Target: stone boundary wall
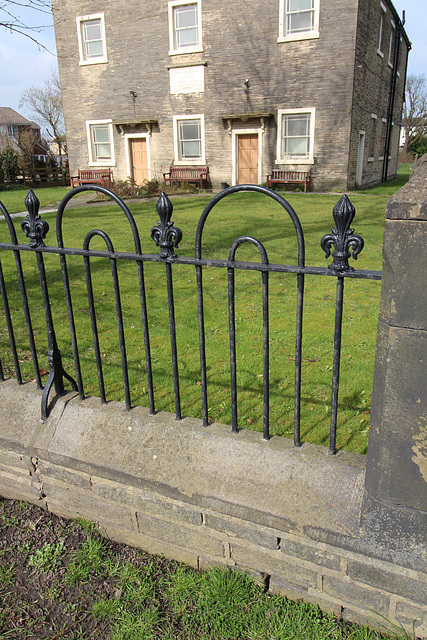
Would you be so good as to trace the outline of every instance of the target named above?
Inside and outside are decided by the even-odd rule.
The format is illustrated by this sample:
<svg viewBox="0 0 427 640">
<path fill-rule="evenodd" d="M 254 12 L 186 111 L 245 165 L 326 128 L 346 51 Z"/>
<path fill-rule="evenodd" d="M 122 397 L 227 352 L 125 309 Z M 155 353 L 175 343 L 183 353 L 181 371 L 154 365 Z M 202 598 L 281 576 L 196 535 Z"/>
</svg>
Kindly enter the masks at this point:
<svg viewBox="0 0 427 640">
<path fill-rule="evenodd" d="M 186 418 L 178 423 L 171 414 L 151 415 L 139 406 L 127 413 L 119 402 L 102 405 L 97 398 L 80 401 L 73 393 L 56 400 L 47 423 L 39 423 L 40 393 L 31 382 L 20 386 L 14 380 L 0 383 L 0 494 L 6 498 L 26 500 L 70 519 L 79 515 L 96 522 L 107 537 L 203 569 L 216 563 L 247 570 L 274 592 L 316 604 L 342 618 L 381 627 L 389 622 L 411 630 L 414 622 L 417 637 L 427 638 L 427 571 L 425 561 L 411 560 L 399 565 L 383 559 L 381 548 L 372 549 L 359 528 L 363 501 L 366 457 L 343 452 L 329 457 L 325 448 L 307 444 L 296 450 L 289 439 L 274 438 L 265 443 L 258 433 L 243 431 L 234 436 L 226 426 L 216 424 L 204 429 L 199 420 Z"/>
</svg>

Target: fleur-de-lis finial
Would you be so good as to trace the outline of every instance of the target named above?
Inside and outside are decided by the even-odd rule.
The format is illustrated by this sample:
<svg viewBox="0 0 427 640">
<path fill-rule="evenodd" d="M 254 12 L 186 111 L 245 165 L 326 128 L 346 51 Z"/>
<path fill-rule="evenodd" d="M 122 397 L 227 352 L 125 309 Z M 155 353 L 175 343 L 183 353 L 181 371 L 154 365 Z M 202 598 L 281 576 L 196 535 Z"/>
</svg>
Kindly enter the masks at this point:
<svg viewBox="0 0 427 640">
<path fill-rule="evenodd" d="M 49 229 L 49 224 L 44 220 L 42 220 L 38 213 L 40 204 L 39 200 L 32 190 L 29 190 L 24 202 L 28 212 L 27 218 L 21 222 L 21 227 L 27 237 L 30 238 L 30 247 L 35 248 L 45 246 L 44 241 L 43 241 L 46 236 Z"/>
<path fill-rule="evenodd" d="M 173 247 L 177 248 L 182 238 L 182 233 L 181 229 L 174 227 L 171 221 L 173 206 L 166 194 L 162 192 L 157 202 L 156 207 L 160 219 L 157 225 L 153 226 L 151 230 L 151 237 L 161 249 L 160 256 L 163 259 L 176 257 Z"/>
<path fill-rule="evenodd" d="M 348 260 L 351 256 L 356 260 L 358 255 L 362 250 L 364 246 L 364 241 L 362 237 L 354 233 L 354 229 L 349 228 L 355 215 L 355 209 L 345 193 L 333 209 L 333 216 L 336 224 L 336 228 L 332 229 L 332 233 L 324 235 L 321 241 L 321 246 L 325 253 L 327 259 L 331 253 L 331 245 L 336 249 L 332 252 L 333 262 L 328 268 L 337 272 L 353 271 L 354 269 L 349 265 Z M 350 247 L 354 248 L 352 254 L 349 252 Z"/>
</svg>

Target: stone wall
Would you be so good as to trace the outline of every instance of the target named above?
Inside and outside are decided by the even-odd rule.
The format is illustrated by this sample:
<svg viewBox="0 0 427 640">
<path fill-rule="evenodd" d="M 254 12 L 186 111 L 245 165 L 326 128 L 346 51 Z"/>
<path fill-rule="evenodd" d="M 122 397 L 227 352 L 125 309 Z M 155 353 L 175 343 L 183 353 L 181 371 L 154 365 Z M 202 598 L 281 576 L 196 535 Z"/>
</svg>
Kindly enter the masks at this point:
<svg viewBox="0 0 427 640">
<path fill-rule="evenodd" d="M 1 421 L 0 454 L 0 494 L 8 498 L 27 500 L 68 518 L 82 516 L 98 523 L 105 536 L 203 569 L 217 563 L 249 571 L 272 591 L 319 605 L 346 619 L 382 627 L 386 620 L 410 628 L 415 619 L 418 635 L 427 634 L 427 569 L 415 551 L 398 563 L 381 558 L 381 548 L 374 555 L 360 535 L 359 522 L 363 499 L 366 457 L 344 452 L 329 457 L 325 448 L 307 444 L 296 450 L 289 439 L 275 438 L 263 443 L 260 434 L 245 430 L 234 436 L 225 425 L 216 424 L 204 429 L 199 420 L 186 418 L 178 423 L 171 414 L 148 415 L 148 410 L 136 407 L 127 413 L 119 402 L 102 405 L 97 398 L 80 401 L 74 393 L 58 399 L 46 424 L 39 423 L 40 393 L 31 382 L 19 387 L 13 380 L 0 384 Z"/>
</svg>

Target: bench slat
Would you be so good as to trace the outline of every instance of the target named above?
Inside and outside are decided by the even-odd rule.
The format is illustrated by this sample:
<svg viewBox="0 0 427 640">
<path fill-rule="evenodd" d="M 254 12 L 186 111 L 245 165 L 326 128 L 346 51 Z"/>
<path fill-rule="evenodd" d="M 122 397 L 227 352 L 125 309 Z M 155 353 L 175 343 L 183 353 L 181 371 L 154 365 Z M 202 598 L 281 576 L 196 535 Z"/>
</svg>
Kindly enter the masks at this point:
<svg viewBox="0 0 427 640">
<path fill-rule="evenodd" d="M 270 175 L 267 176 L 267 186 L 269 187 L 273 184 L 300 184 L 304 186 L 304 191 L 306 191 L 310 188 L 311 180 L 311 171 L 291 170 L 273 169 Z"/>
<path fill-rule="evenodd" d="M 172 184 L 172 182 L 195 182 L 199 184 L 201 189 L 203 187 L 203 182 L 207 182 L 208 178 L 208 166 L 200 167 L 170 166 L 169 172 L 163 174 L 164 184 Z"/>
</svg>

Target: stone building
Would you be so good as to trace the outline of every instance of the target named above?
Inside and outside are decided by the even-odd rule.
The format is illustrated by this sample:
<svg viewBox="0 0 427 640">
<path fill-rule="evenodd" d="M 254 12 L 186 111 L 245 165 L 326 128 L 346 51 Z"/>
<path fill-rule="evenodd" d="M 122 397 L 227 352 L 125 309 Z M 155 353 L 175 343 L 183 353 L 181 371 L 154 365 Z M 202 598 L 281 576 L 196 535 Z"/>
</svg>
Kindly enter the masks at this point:
<svg viewBox="0 0 427 640">
<path fill-rule="evenodd" d="M 390 0 L 253 0 L 249 3 L 238 0 L 226 4 L 219 0 L 114 0 L 52 0 L 71 174 L 79 169 L 110 167 L 115 180 L 133 179 L 138 183 L 161 176 L 171 165 L 208 166 L 212 184 L 264 183 L 273 168 L 311 170 L 313 189 L 345 189 L 360 185 L 371 185 L 396 175 L 401 117 L 409 43 L 401 21 Z"/>
</svg>

